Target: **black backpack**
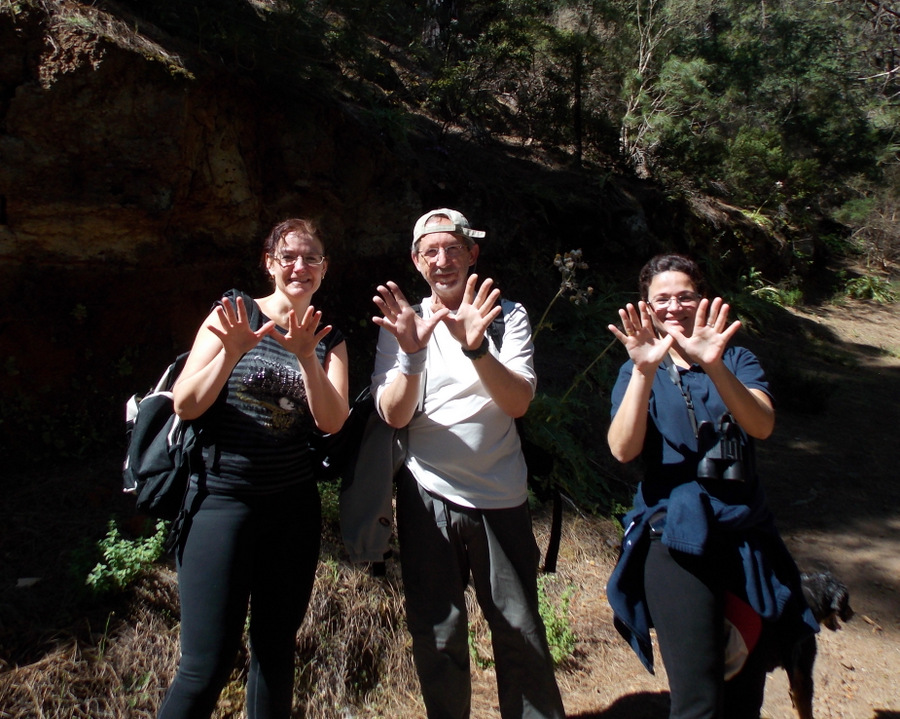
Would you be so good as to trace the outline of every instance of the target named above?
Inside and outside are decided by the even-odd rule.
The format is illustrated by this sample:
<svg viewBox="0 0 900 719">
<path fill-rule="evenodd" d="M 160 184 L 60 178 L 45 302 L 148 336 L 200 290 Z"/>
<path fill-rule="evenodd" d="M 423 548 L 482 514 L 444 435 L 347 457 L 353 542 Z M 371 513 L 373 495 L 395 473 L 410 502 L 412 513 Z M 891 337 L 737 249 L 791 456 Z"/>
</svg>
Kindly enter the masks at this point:
<svg viewBox="0 0 900 719">
<path fill-rule="evenodd" d="M 202 461 L 195 431 L 190 422 L 183 421 L 175 414 L 171 390 L 186 361 L 188 353 L 183 353 L 167 368 L 154 388 L 143 396 L 133 395 L 126 404 L 126 455 L 123 470 L 123 491 L 134 494 L 137 511 L 159 519 L 172 520 L 179 516 L 187 489 L 192 467 Z"/>
<path fill-rule="evenodd" d="M 349 414 L 342 427 L 338 432 L 332 434 L 312 433 L 310 440 L 310 447 L 314 475 L 318 481 L 333 481 L 341 479 L 345 482 L 355 463 L 369 417 L 375 412 L 374 400 L 370 393 L 369 387 L 365 387 L 351 404 Z"/>
</svg>

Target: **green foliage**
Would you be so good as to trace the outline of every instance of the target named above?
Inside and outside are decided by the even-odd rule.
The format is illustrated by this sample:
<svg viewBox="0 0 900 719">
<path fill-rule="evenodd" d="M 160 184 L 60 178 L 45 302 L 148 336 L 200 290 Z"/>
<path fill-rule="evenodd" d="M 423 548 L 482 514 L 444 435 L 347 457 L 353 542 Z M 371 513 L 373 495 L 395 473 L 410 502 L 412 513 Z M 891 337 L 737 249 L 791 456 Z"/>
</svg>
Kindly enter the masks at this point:
<svg viewBox="0 0 900 719">
<path fill-rule="evenodd" d="M 161 520 L 156 525 L 154 534 L 145 538 L 129 539 L 122 536 L 115 521 L 110 519 L 106 536 L 98 544 L 102 558 L 91 571 L 86 580 L 86 584 L 96 594 L 100 595 L 124 590 L 142 573 L 162 556 L 168 531 L 168 523 Z"/>
<path fill-rule="evenodd" d="M 890 304 L 897 301 L 897 294 L 890 282 L 882 278 L 871 275 L 864 275 L 848 280 L 845 285 L 844 291 L 847 296 L 854 299 L 871 300 L 881 304 Z"/>
<path fill-rule="evenodd" d="M 859 225 L 863 224 L 875 209 L 877 200 L 872 196 L 858 196 L 848 200 L 838 207 L 834 208 L 832 215 L 835 220 L 847 225 Z"/>
<path fill-rule="evenodd" d="M 571 626 L 570 604 L 575 591 L 575 586 L 567 586 L 555 600 L 548 589 L 549 585 L 559 580 L 554 576 L 544 574 L 538 577 L 538 591 L 539 613 L 544 624 L 546 637 L 554 666 L 558 666 L 573 655 L 577 640 L 577 636 Z M 483 653 L 480 647 L 478 624 L 470 622 L 468 630 L 468 642 L 470 658 L 479 669 L 486 669 L 494 666 L 494 660 L 491 655 Z"/>
<path fill-rule="evenodd" d="M 612 493 L 598 469 L 609 455 L 596 442 L 597 426 L 608 410 L 606 393 L 613 383 L 618 362 L 609 355 L 617 341 L 596 329 L 605 327 L 615 310 L 611 296 L 600 297 L 587 304 L 594 295 L 592 286 L 582 287 L 576 275 L 578 271 L 589 269 L 579 249 L 555 256 L 553 264 L 560 274 L 560 286 L 533 329 L 537 358 L 541 357 L 541 346 L 546 342 L 554 342 L 554 356 L 566 365 L 549 368 L 550 376 L 542 385 L 546 390 L 538 392 L 532 402 L 524 423 L 525 439 L 553 461 L 548 466 L 532 470 L 541 489 L 555 486 L 579 506 L 592 510 L 609 506 L 613 500 Z M 563 296 L 569 300 L 568 307 L 556 304 Z"/>
<path fill-rule="evenodd" d="M 325 525 L 337 526 L 339 524 L 340 514 L 339 502 L 340 492 L 340 481 L 332 482 L 319 482 L 318 487 L 321 501 L 322 511 L 322 518 Z"/>
<path fill-rule="evenodd" d="M 790 286 L 794 279 L 790 278 L 782 285 L 777 286 L 765 280 L 760 271 L 751 266 L 747 274 L 741 276 L 742 291 L 779 307 L 793 307 L 799 305 L 802 300 L 802 292 L 797 286 Z"/>
<path fill-rule="evenodd" d="M 900 226 L 896 220 L 900 211 L 900 169 L 894 164 L 886 170 L 884 186 L 880 186 L 864 178 L 858 178 L 853 184 L 851 197 L 833 211 L 832 215 L 835 220 L 854 230 L 848 243 L 849 251 L 864 255 L 868 266 L 885 268 L 900 257 Z"/>
<path fill-rule="evenodd" d="M 775 317 L 779 308 L 796 307 L 803 302 L 803 293 L 796 276 L 791 275 L 778 284 L 767 281 L 758 269 L 751 267 L 746 274 L 740 275 L 735 292 L 729 296 L 729 304 L 734 315 L 743 323 L 744 327 L 752 332 L 761 332 Z"/>
<path fill-rule="evenodd" d="M 730 202 L 777 212 L 788 222 L 846 201 L 848 184 L 861 175 L 876 183 L 897 153 L 898 81 L 883 47 L 893 47 L 897 24 L 857 3 L 798 0 L 751 4 L 740 0 L 513 0 L 469 2 L 451 17 L 444 4 L 385 0 L 287 0 L 281 3 L 124 1 L 123 5 L 136 15 L 135 35 L 145 20 L 221 63 L 278 86 L 350 96 L 394 142 L 405 142 L 413 113 L 425 112 L 481 141 L 502 135 L 559 147 L 579 162 L 583 157 L 605 162 L 617 151 L 639 171 L 692 189 L 711 188 Z M 115 24 L 94 21 L 83 31 L 102 35 Z M 76 13 L 64 21 L 83 27 L 88 20 Z"/>
<path fill-rule="evenodd" d="M 488 669 L 494 666 L 494 660 L 492 656 L 483 654 L 479 646 L 478 635 L 478 628 L 470 621 L 468 629 L 468 644 L 470 657 L 475 666 L 481 670 Z"/>
<path fill-rule="evenodd" d="M 724 2 L 621 2 L 626 9 L 620 34 L 643 39 L 632 43 L 632 54 L 622 56 L 624 105 L 621 112 L 624 149 L 661 176 L 676 178 L 699 187 L 715 186 L 736 202 L 758 207 L 766 203 L 787 212 L 806 213 L 809 196 L 825 193 L 829 182 L 837 182 L 867 168 L 872 171 L 885 141 L 868 110 L 879 102 L 860 80 L 868 71 L 849 45 L 848 38 L 858 41 L 863 19 L 834 11 L 833 4 L 796 0 L 777 4 Z M 768 197 L 775 182 L 783 183 L 777 197 Z"/>
<path fill-rule="evenodd" d="M 547 639 L 554 665 L 558 665 L 573 655 L 577 640 L 577 636 L 571 626 L 570 607 L 571 600 L 575 590 L 575 586 L 568 586 L 560 595 L 558 600 L 555 604 L 548 595 L 547 584 L 556 580 L 545 574 L 538 577 L 538 587 L 539 609 L 545 628 Z"/>
</svg>

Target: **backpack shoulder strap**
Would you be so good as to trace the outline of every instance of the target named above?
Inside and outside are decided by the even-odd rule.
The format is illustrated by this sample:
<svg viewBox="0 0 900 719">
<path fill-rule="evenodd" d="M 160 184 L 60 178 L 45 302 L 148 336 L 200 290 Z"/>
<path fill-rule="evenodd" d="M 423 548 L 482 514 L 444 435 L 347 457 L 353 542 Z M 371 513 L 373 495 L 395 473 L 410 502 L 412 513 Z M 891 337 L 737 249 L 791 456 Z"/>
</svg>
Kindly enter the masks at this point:
<svg viewBox="0 0 900 719">
<path fill-rule="evenodd" d="M 262 319 L 263 315 L 258 305 L 253 297 L 247 293 L 234 287 L 223 294 L 222 298 L 228 298 L 233 304 L 238 297 L 242 298 L 246 309 L 248 313 L 248 320 L 251 327 L 255 330 L 262 326 L 263 322 Z M 221 304 L 221 300 L 217 300 L 213 307 L 217 306 Z"/>
</svg>

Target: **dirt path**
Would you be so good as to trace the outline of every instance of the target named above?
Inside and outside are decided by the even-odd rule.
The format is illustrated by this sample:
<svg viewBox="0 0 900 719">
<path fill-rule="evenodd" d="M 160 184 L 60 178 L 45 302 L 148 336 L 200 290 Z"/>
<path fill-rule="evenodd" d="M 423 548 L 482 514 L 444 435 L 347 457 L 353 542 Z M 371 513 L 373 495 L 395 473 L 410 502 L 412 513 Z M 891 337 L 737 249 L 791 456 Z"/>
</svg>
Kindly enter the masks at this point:
<svg viewBox="0 0 900 719">
<path fill-rule="evenodd" d="M 830 568 L 849 588 L 856 617 L 839 632 L 822 629 L 815 671 L 815 716 L 819 719 L 900 719 L 900 498 L 894 432 L 900 422 L 900 307 L 855 303 L 795 314 L 802 326 L 800 332 L 754 349 L 782 364 L 780 395 L 789 409 L 780 410 L 775 435 L 760 446 L 760 469 L 780 528 L 802 571 Z M 657 656 L 658 676 L 649 675 L 614 630 L 603 589 L 613 562 L 614 528 L 568 516 L 557 583 L 578 586 L 571 608 L 579 642 L 576 666 L 559 675 L 569 718 L 666 719 L 668 702 L 667 685 Z M 763 714 L 768 719 L 795 718 L 787 690 L 786 674 L 781 670 L 769 675 Z M 475 713 L 481 719 L 497 716 L 492 672 L 480 672 Z M 824 411 L 802 412 L 804 404 L 811 408 L 825 400 Z"/>
</svg>

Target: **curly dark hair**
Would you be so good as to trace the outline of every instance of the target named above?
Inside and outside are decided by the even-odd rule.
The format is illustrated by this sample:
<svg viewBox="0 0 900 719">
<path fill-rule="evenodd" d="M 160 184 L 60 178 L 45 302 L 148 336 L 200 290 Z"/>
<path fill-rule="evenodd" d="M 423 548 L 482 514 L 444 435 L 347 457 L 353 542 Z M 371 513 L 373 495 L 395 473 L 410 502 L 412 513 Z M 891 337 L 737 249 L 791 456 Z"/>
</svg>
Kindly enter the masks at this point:
<svg viewBox="0 0 900 719">
<path fill-rule="evenodd" d="M 684 273 L 689 277 L 700 295 L 705 295 L 705 281 L 702 273 L 696 262 L 688 257 L 677 253 L 668 253 L 654 256 L 642 268 L 639 275 L 639 288 L 641 300 L 648 301 L 649 287 L 654 277 L 664 272 L 671 271 Z"/>
</svg>

